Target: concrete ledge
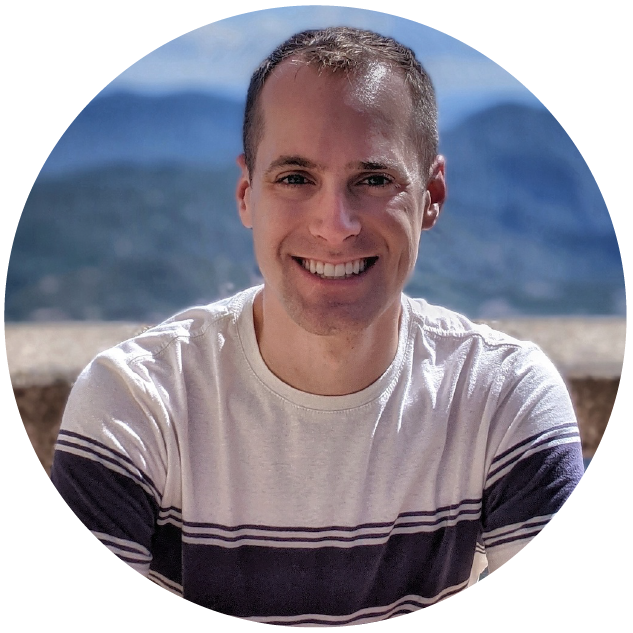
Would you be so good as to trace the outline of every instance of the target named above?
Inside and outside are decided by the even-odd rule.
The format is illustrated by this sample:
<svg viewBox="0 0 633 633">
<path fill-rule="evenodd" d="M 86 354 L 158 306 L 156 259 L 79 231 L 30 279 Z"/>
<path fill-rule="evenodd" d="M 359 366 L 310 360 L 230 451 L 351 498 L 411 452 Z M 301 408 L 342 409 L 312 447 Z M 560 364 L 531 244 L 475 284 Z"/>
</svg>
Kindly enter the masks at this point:
<svg viewBox="0 0 633 633">
<path fill-rule="evenodd" d="M 618 390 L 625 349 L 626 327 L 625 319 L 613 317 L 551 317 L 529 318 L 525 317 L 492 321 L 486 321 L 490 326 L 522 340 L 530 340 L 539 345 L 557 367 L 566 382 L 578 420 L 584 457 L 591 458 L 598 446 L 610 417 Z"/>
<path fill-rule="evenodd" d="M 8 363 L 15 396 L 27 433 L 44 468 L 50 473 L 53 450 L 63 411 L 71 386 L 80 372 L 97 353 L 141 332 L 145 326 L 132 323 L 98 323 L 72 322 L 44 324 L 7 324 L 5 328 Z M 626 320 L 618 318 L 590 318 L 522 318 L 487 321 L 488 325 L 518 338 L 536 342 L 554 362 L 566 381 L 578 417 L 585 458 L 592 457 L 606 428 L 616 396 L 624 354 Z"/>
<path fill-rule="evenodd" d="M 5 335 L 7 354 L 11 380 L 14 388 L 22 388 L 36 386 L 45 386 L 60 382 L 72 384 L 83 369 L 97 354 L 141 332 L 145 326 L 131 323 L 84 322 L 5 324 Z"/>
<path fill-rule="evenodd" d="M 541 347 L 566 379 L 619 379 L 623 363 L 626 332 L 626 323 L 624 318 L 614 317 L 551 317 L 529 318 L 525 317 L 490 321 L 485 321 L 489 325 L 518 339 L 532 341 Z"/>
</svg>

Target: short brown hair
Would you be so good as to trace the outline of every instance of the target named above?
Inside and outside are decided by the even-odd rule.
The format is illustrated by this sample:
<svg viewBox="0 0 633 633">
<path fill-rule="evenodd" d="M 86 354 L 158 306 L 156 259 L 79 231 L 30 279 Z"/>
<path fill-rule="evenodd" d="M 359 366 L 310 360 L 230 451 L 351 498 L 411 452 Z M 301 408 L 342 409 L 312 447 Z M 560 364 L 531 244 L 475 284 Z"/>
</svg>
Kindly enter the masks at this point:
<svg viewBox="0 0 633 633">
<path fill-rule="evenodd" d="M 437 108 L 434 88 L 428 75 L 411 50 L 393 39 L 370 31 L 347 27 L 331 27 L 326 29 L 304 31 L 294 35 L 279 46 L 261 63 L 252 76 L 247 95 L 243 127 L 243 145 L 246 165 L 251 175 L 254 168 L 256 151 L 263 133 L 263 117 L 258 108 L 258 98 L 268 77 L 281 62 L 293 55 L 303 62 L 320 70 L 328 68 L 334 72 L 339 71 L 348 73 L 366 68 L 372 62 L 384 63 L 400 70 L 410 90 L 414 112 L 414 135 L 419 148 L 422 169 L 427 173 L 438 151 Z"/>
</svg>

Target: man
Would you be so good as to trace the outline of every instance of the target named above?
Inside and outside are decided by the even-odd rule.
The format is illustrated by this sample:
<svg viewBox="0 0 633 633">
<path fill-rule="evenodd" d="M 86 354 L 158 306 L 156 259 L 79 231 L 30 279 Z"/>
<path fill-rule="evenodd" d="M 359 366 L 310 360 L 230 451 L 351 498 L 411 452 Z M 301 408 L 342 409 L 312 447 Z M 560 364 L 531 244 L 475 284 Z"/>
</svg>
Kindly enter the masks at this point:
<svg viewBox="0 0 633 633">
<path fill-rule="evenodd" d="M 538 533 L 569 495 L 583 472 L 578 429 L 563 381 L 539 349 L 401 293 L 415 264 L 421 232 L 433 228 L 445 199 L 444 160 L 437 153 L 436 108 L 431 83 L 411 52 L 394 41 L 365 31 L 340 28 L 299 34 L 280 46 L 254 73 L 247 100 L 237 196 L 240 219 L 251 230 L 264 284 L 209 306 L 189 310 L 97 357 L 79 378 L 68 402 L 53 467 L 53 481 L 78 516 L 117 555 L 164 587 L 217 611 L 268 623 L 337 625 L 381 620 L 435 603 L 475 582 L 486 566 L 493 572 Z"/>
</svg>

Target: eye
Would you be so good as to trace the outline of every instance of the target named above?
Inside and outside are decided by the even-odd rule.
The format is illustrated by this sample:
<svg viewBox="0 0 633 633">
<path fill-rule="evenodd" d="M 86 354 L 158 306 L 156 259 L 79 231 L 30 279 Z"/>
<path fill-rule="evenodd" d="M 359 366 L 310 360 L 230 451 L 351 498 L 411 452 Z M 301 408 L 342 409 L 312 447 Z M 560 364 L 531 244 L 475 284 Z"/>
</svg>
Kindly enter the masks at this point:
<svg viewBox="0 0 633 633">
<path fill-rule="evenodd" d="M 367 176 L 360 181 L 359 184 L 368 186 L 373 187 L 384 187 L 388 185 L 392 184 L 393 180 L 389 176 L 382 174 L 374 174 Z"/>
<path fill-rule="evenodd" d="M 296 186 L 309 184 L 310 181 L 304 176 L 298 173 L 294 173 L 288 175 L 281 178 L 276 182 L 292 186 Z"/>
</svg>

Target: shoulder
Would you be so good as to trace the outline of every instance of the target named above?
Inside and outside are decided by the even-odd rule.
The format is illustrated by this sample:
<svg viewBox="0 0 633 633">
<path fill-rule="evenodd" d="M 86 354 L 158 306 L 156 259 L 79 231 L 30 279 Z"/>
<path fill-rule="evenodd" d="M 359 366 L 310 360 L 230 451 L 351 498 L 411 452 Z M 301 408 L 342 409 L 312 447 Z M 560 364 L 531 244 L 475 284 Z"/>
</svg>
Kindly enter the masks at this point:
<svg viewBox="0 0 633 633">
<path fill-rule="evenodd" d="M 191 307 L 173 316 L 162 323 L 146 329 L 140 334 L 100 354 L 97 358 L 108 359 L 131 366 L 151 359 L 156 361 L 180 354 L 184 348 L 202 346 L 217 346 L 219 342 L 236 335 L 236 324 L 244 309 L 252 304 L 252 300 L 258 289 L 254 286 L 233 296 L 207 305 Z"/>
<path fill-rule="evenodd" d="M 107 445 L 116 434 L 115 445 L 139 445 L 138 454 L 144 454 L 150 445 L 152 455 L 161 455 L 166 459 L 164 433 L 171 434 L 176 420 L 185 419 L 187 394 L 191 386 L 186 379 L 199 376 L 202 371 L 218 366 L 217 358 L 231 337 L 236 338 L 236 321 L 257 289 L 253 288 L 224 300 L 205 306 L 190 308 L 130 339 L 97 355 L 80 374 L 71 391 L 64 413 L 62 432 L 89 437 Z"/>
<path fill-rule="evenodd" d="M 405 297 L 409 309 L 411 342 L 414 350 L 413 357 L 442 368 L 457 379 L 458 375 L 475 389 L 486 391 L 488 399 L 493 398 L 500 402 L 508 395 L 520 402 L 531 396 L 553 390 L 561 400 L 568 400 L 568 394 L 563 379 L 555 366 L 538 345 L 530 341 L 521 340 L 481 323 L 475 323 L 463 315 L 439 306 L 432 305 L 421 299 L 412 299 Z"/>
<path fill-rule="evenodd" d="M 532 342 L 518 339 L 510 335 L 492 328 L 484 323 L 478 323 L 461 314 L 446 308 L 428 303 L 423 299 L 415 299 L 403 296 L 403 300 L 409 311 L 411 322 L 411 332 L 413 336 L 420 336 L 435 345 L 441 345 L 445 347 L 456 347 L 474 344 L 483 349 L 500 352 L 504 355 L 512 354 L 544 356 L 539 347 Z"/>
<path fill-rule="evenodd" d="M 136 408 L 156 411 L 175 404 L 179 393 L 186 392 L 185 377 L 200 373 L 201 369 L 216 366 L 219 358 L 227 347 L 232 355 L 240 344 L 237 332 L 237 322 L 242 312 L 256 294 L 257 288 L 251 288 L 232 297 L 204 306 L 192 307 L 149 329 L 136 336 L 98 354 L 80 374 L 72 390 L 68 410 L 83 407 L 92 412 L 98 402 L 106 410 L 112 407 L 134 402 Z"/>
</svg>

